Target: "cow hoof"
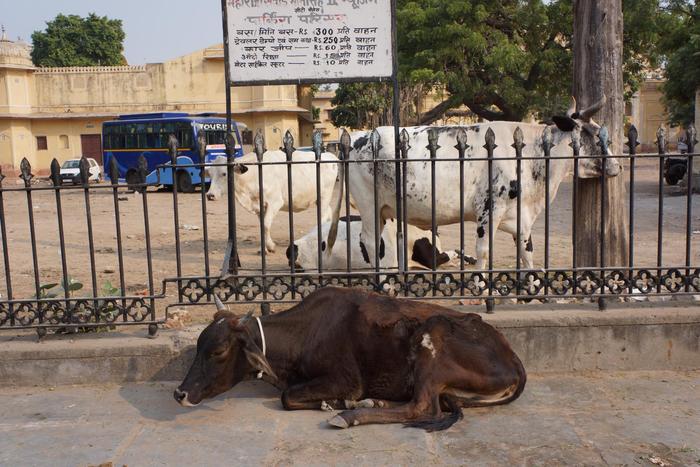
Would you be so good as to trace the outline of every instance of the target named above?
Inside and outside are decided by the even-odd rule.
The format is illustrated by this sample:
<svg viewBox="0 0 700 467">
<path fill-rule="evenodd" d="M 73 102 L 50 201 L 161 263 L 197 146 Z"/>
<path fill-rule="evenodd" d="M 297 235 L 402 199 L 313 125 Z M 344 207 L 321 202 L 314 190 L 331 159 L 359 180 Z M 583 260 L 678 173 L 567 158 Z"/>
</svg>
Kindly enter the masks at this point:
<svg viewBox="0 0 700 467">
<path fill-rule="evenodd" d="M 329 424 L 338 428 L 345 429 L 347 429 L 349 426 L 348 422 L 342 417 L 340 415 L 336 415 L 328 421 Z"/>
<path fill-rule="evenodd" d="M 334 410 L 332 406 L 327 403 L 326 401 L 322 401 L 321 403 L 321 407 L 320 407 L 322 411 L 332 411 Z"/>
<path fill-rule="evenodd" d="M 359 408 L 373 408 L 375 407 L 375 403 L 373 399 L 365 399 L 357 402 L 356 407 Z"/>
</svg>

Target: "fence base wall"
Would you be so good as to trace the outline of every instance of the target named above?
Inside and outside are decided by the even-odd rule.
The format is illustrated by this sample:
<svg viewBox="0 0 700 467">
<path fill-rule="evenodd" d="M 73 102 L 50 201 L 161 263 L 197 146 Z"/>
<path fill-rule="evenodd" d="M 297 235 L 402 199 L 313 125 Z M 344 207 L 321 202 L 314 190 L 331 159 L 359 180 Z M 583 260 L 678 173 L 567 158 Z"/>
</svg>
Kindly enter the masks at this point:
<svg viewBox="0 0 700 467">
<path fill-rule="evenodd" d="M 670 370 L 687 370 L 700 369 L 700 306 L 667 307 L 636 307 L 599 312 L 588 309 L 563 309 L 540 310 L 500 307 L 497 314 L 482 316 L 502 331 L 524 363 L 528 373 Z M 175 381 L 183 378 L 194 356 L 196 340 L 201 327 L 185 331 L 161 331 L 156 339 L 146 339 L 143 332 L 136 337 L 117 333 L 107 336 L 86 335 L 69 338 L 49 338 L 39 345 L 34 338 L 5 338 L 0 341 L 0 386 L 54 386 L 59 385 L 156 381 Z M 473 311 L 465 306 L 462 311 Z"/>
</svg>

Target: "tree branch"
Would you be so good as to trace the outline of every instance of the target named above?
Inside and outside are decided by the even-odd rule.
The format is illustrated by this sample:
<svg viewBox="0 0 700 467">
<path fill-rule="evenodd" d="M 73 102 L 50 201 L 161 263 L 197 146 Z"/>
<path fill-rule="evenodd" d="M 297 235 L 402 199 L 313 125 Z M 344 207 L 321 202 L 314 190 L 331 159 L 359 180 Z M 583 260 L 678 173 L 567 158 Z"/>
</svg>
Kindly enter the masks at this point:
<svg viewBox="0 0 700 467">
<path fill-rule="evenodd" d="M 446 111 L 459 105 L 459 102 L 454 99 L 447 99 L 436 106 L 430 110 L 426 112 L 421 115 L 418 121 L 418 125 L 429 125 L 440 119 L 444 115 Z"/>
</svg>

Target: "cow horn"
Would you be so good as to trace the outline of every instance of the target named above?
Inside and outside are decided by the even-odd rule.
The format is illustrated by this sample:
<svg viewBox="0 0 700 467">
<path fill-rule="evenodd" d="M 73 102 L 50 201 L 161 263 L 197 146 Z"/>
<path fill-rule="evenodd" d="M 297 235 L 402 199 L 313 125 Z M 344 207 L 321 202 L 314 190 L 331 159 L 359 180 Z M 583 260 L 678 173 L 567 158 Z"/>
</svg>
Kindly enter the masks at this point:
<svg viewBox="0 0 700 467">
<path fill-rule="evenodd" d="M 217 295 L 214 295 L 214 298 L 216 306 L 217 312 L 225 312 L 229 311 L 228 309 L 223 303 Z"/>
<path fill-rule="evenodd" d="M 574 96 L 570 96 L 570 104 L 569 108 L 566 113 L 567 116 L 570 117 L 576 112 L 576 104 L 577 106 L 576 100 Z"/>
<path fill-rule="evenodd" d="M 606 101 L 606 97 L 604 94 L 599 101 L 583 110 L 579 112 L 581 120 L 588 121 L 592 118 L 591 117 L 601 110 L 604 105 Z"/>
<path fill-rule="evenodd" d="M 254 310 L 249 311 L 244 317 L 240 319 L 239 324 L 241 325 L 246 323 L 247 321 L 251 319 L 254 313 Z"/>
</svg>

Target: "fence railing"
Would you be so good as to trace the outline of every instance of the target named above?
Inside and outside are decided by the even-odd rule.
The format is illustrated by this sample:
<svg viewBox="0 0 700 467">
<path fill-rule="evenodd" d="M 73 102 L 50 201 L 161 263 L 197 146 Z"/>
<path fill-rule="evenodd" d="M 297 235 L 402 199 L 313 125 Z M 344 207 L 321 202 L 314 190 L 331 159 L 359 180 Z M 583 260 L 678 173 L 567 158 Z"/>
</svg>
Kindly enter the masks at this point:
<svg viewBox="0 0 700 467">
<path fill-rule="evenodd" d="M 232 138 L 228 145 L 228 159 L 177 165 L 177 141 L 171 137 L 171 163 L 162 170 L 200 169 L 200 195 L 165 194 L 146 184 L 147 162 L 141 155 L 134 184 L 121 186 L 115 158 L 107 168 L 111 183 L 91 184 L 88 161 L 82 158 L 78 176 L 65 178 L 56 159 L 52 162 L 49 182 L 37 183 L 28 160 L 21 161 L 20 185 L 8 186 L 0 171 L 0 230 L 3 261 L 0 295 L 0 329 L 65 327 L 70 328 L 147 324 L 153 334 L 171 306 L 211 304 L 215 295 L 225 302 L 271 304 L 297 301 L 322 286 L 357 287 L 399 297 L 448 300 L 475 299 L 492 307 L 496 299 L 536 300 L 700 295 L 700 271 L 692 189 L 695 129 L 687 130 L 688 154 L 667 154 L 665 131 L 658 132 L 658 154 L 639 154 L 636 128 L 628 131 L 628 154 L 610 155 L 607 131 L 603 128 L 593 141 L 574 130 L 571 139 L 556 138 L 551 127 L 535 133 L 516 128 L 509 141 L 503 140 L 503 130 L 484 123 L 484 136 L 460 127 L 401 132 L 398 142 L 381 136 L 380 131 L 341 136 L 338 157 L 325 153 L 320 133 L 313 133 L 313 152 L 296 151 L 292 135 L 287 131 L 279 152 L 268 151 L 261 131 L 255 136 L 254 154 L 233 160 Z M 628 214 L 628 263 L 579 265 L 573 245 L 582 218 L 557 197 L 575 200 L 578 194 L 566 174 L 595 167 L 603 175 L 618 162 L 624 166 L 623 177 L 628 177 Z M 110 240 L 115 285 L 100 287 L 96 237 Z M 328 211 L 342 183 L 343 190 L 339 243 L 329 256 Z M 86 256 L 81 265 L 90 285 L 76 289 L 68 262 L 76 251 Z M 207 197 L 211 184 L 226 184 L 225 215 L 215 211 Z M 125 247 L 125 226 L 132 232 L 139 225 L 140 254 Z M 202 223 L 196 237 L 183 233 L 183 222 L 196 215 Z M 273 210 L 285 207 L 286 232 L 272 225 Z M 687 187 L 670 197 L 664 185 L 686 177 Z M 282 249 L 269 253 L 268 234 L 284 241 Z M 466 253 L 470 239 L 475 239 L 477 267 Z M 463 222 L 445 222 L 445 210 L 457 211 Z M 499 227 L 514 238 L 509 248 L 497 234 Z M 135 294 L 130 284 L 136 275 L 145 279 Z M 313 267 L 299 265 L 302 252 Z M 355 203 L 363 219 L 353 220 Z M 446 174 L 458 182 L 446 187 Z M 604 227 L 600 232 L 600 243 L 607 241 Z M 425 190 L 418 192 L 414 182 L 421 181 Z M 122 208 L 131 199 L 128 218 Z M 155 271 L 154 258 L 165 266 Z M 571 223 L 562 222 L 568 209 Z M 52 208 L 38 219 L 36 213 Z"/>
</svg>

